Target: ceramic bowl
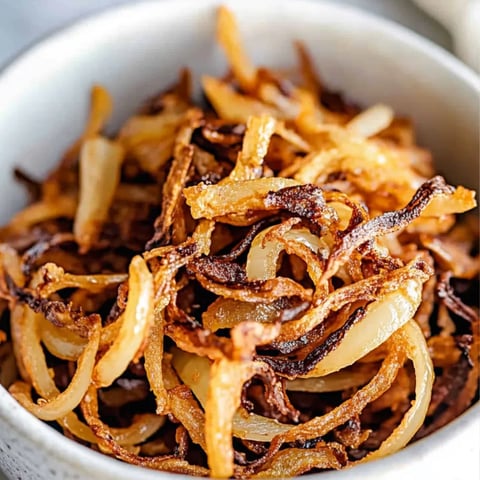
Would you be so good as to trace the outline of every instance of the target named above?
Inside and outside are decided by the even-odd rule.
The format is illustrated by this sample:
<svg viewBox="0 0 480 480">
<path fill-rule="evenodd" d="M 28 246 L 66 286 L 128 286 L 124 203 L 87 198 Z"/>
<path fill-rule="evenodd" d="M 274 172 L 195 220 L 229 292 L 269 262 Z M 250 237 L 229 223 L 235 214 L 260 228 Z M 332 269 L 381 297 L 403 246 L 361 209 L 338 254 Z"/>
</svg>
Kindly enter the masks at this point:
<svg viewBox="0 0 480 480">
<path fill-rule="evenodd" d="M 0 222 L 4 222 L 25 203 L 24 190 L 12 181 L 13 166 L 19 166 L 38 177 L 46 173 L 81 130 L 87 114 L 89 89 L 95 81 L 104 84 L 114 96 L 116 108 L 112 128 L 134 111 L 141 101 L 174 81 L 180 67 L 189 66 L 197 79 L 201 73 L 218 74 L 225 72 L 226 62 L 214 38 L 216 0 L 178 0 L 157 2 L 135 3 L 108 11 L 70 26 L 33 47 L 5 69 L 0 77 L 0 144 L 2 173 L 0 177 Z M 478 100 L 480 89 L 477 77 L 452 56 L 413 33 L 397 25 L 354 9 L 323 1 L 287 0 L 226 1 L 237 15 L 246 46 L 257 64 L 285 67 L 295 65 L 292 39 L 299 39 L 307 45 L 326 84 L 347 93 L 348 97 L 365 105 L 380 101 L 391 105 L 400 113 L 412 117 L 418 129 L 420 143 L 433 150 L 439 170 L 453 183 L 462 183 L 478 190 Z M 82 479 L 143 480 L 173 476 L 127 465 L 72 442 L 26 412 L 0 386 L 0 466 L 9 478 L 23 480 Z M 478 466 L 480 404 L 474 407 L 444 429 L 390 457 L 346 471 L 322 474 L 320 479 L 375 479 L 417 478 L 426 473 L 436 479 L 454 479 L 463 475 L 452 466 L 459 464 L 471 478 Z"/>
</svg>

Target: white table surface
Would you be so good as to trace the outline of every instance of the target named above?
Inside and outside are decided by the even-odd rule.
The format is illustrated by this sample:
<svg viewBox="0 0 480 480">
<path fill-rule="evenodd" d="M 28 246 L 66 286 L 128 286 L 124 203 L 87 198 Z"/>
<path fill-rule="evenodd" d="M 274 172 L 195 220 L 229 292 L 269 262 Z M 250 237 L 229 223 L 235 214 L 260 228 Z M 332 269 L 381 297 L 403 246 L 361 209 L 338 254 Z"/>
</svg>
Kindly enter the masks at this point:
<svg viewBox="0 0 480 480">
<path fill-rule="evenodd" d="M 111 6 L 127 3 L 132 0 L 0 0 L 0 68 L 7 64 L 31 45 L 56 30 L 94 12 L 105 9 Z M 339 3 L 351 4 L 398 22 L 435 42 L 448 50 L 452 50 L 452 40 L 444 28 L 425 14 L 408 0 L 335 0 Z M 0 480 L 5 480 L 4 476 L 0 473 Z"/>
</svg>

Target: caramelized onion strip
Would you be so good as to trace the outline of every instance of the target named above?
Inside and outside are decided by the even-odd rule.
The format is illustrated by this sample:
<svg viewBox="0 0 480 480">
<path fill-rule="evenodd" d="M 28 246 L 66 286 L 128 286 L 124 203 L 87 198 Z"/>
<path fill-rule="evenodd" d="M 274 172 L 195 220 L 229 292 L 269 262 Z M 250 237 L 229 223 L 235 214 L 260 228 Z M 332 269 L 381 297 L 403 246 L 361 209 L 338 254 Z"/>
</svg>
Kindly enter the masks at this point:
<svg viewBox="0 0 480 480">
<path fill-rule="evenodd" d="M 405 357 L 405 352 L 402 342 L 396 342 L 399 338 L 397 332 L 389 343 L 390 350 L 376 375 L 371 379 L 369 383 L 355 393 L 346 401 L 326 414 L 315 418 L 297 426 L 291 427 L 289 431 L 280 435 L 273 439 L 271 449 L 278 448 L 281 443 L 295 441 L 303 441 L 324 435 L 336 427 L 344 423 L 353 416 L 362 412 L 367 405 L 379 397 L 389 389 L 395 379 L 398 372 L 403 364 Z"/>
<path fill-rule="evenodd" d="M 361 462 L 368 461 L 391 454 L 401 449 L 410 441 L 421 426 L 425 418 L 430 401 L 434 377 L 433 367 L 426 342 L 420 327 L 412 319 L 398 333 L 400 337 L 399 341 L 405 344 L 408 358 L 412 360 L 415 371 L 416 384 L 415 389 L 415 399 L 399 425 L 387 439 L 382 443 L 378 449 L 368 454 Z"/>
<path fill-rule="evenodd" d="M 40 335 L 42 342 L 50 353 L 56 357 L 65 360 L 76 361 L 83 351 L 87 343 L 86 339 L 78 335 L 73 331 L 66 328 L 57 327 L 47 320 L 42 316 L 39 316 Z"/>
<path fill-rule="evenodd" d="M 265 478 L 269 479 L 276 478 L 288 478 L 303 474 L 314 468 L 327 469 L 340 469 L 342 465 L 332 450 L 327 447 L 318 447 L 314 449 L 289 448 L 281 451 L 274 455 L 270 461 L 271 466 L 262 469 L 251 477 L 254 478 Z"/>
<path fill-rule="evenodd" d="M 128 278 L 126 274 L 107 274 L 85 275 L 77 275 L 65 272 L 63 268 L 53 263 L 46 263 L 36 272 L 33 283 L 36 284 L 36 291 L 42 298 L 47 298 L 52 294 L 62 289 L 69 288 L 79 288 L 94 292 L 100 291 L 108 287 L 118 285 Z"/>
<path fill-rule="evenodd" d="M 431 274 L 429 267 L 423 261 L 414 259 L 406 266 L 385 274 L 375 275 L 357 282 L 337 289 L 324 298 L 318 298 L 315 306 L 303 316 L 297 320 L 293 320 L 282 324 L 281 331 L 277 340 L 278 342 L 291 340 L 300 337 L 321 323 L 331 311 L 337 311 L 353 299 L 357 301 L 361 300 L 382 302 L 382 298 L 387 294 L 393 292 L 400 286 L 408 281 L 416 282 L 420 290 L 421 284 L 428 280 Z M 405 305 L 410 304 L 409 310 L 412 314 L 407 320 L 412 316 L 418 306 L 418 301 L 411 301 L 405 298 Z M 402 312 L 398 312 L 403 318 Z M 397 312 L 393 309 L 392 314 Z"/>
<path fill-rule="evenodd" d="M 93 378 L 97 385 L 104 387 L 112 384 L 125 370 L 130 362 L 135 360 L 139 350 L 148 334 L 153 318 L 153 278 L 145 262 L 141 256 L 137 256 L 132 259 L 129 269 L 129 295 L 123 321 L 118 335 L 109 349 L 96 365 Z"/>
<path fill-rule="evenodd" d="M 223 183 L 228 183 L 243 180 L 252 180 L 261 177 L 263 168 L 262 169 L 264 157 L 267 153 L 271 137 L 275 130 L 276 122 L 273 117 L 267 115 L 263 115 L 258 117 L 254 116 L 249 118 L 247 122 L 247 128 L 244 139 L 242 149 L 238 157 L 234 168 L 230 174 Z"/>
<path fill-rule="evenodd" d="M 102 225 L 107 218 L 108 212 L 120 179 L 120 171 L 124 155 L 123 146 L 101 137 L 97 137 L 88 140 L 83 144 L 80 156 L 80 192 L 78 208 L 76 212 L 73 231 L 81 252 L 86 252 L 99 237 Z"/>
<path fill-rule="evenodd" d="M 387 294 L 367 307 L 366 317 L 352 326 L 346 333 L 339 346 L 331 352 L 314 367 L 307 375 L 315 377 L 319 377 L 339 370 L 352 364 L 386 341 L 392 334 L 408 322 L 413 316 L 421 300 L 421 283 L 415 280 L 408 280 L 399 286 L 398 290 Z"/>
<path fill-rule="evenodd" d="M 272 191 L 276 191 L 289 186 L 293 186 L 299 184 L 294 180 L 277 177 L 239 181 L 231 184 L 219 185 L 206 185 L 201 183 L 192 187 L 188 187 L 183 191 L 188 205 L 190 206 L 192 215 L 195 219 L 202 218 L 211 219 L 229 214 L 241 215 L 252 210 L 262 210 L 266 209 L 264 202 L 266 195 Z"/>
<path fill-rule="evenodd" d="M 192 391 L 202 406 L 205 408 L 208 396 L 208 387 L 210 379 L 210 374 L 211 362 L 206 358 L 193 354 L 184 352 L 178 349 L 174 349 L 173 353 L 172 364 L 181 379 Z M 287 431 L 290 427 L 289 425 L 280 423 L 276 420 L 252 413 L 246 412 L 243 408 L 239 408 L 233 417 L 232 424 L 233 436 L 248 440 L 263 442 L 270 441 L 274 436 Z"/>
<path fill-rule="evenodd" d="M 233 72 L 243 90 L 250 91 L 254 88 L 257 74 L 256 69 L 248 57 L 242 45 L 236 19 L 230 10 L 224 6 L 220 6 L 218 10 L 217 19 L 217 39 L 219 43 L 223 48 L 228 59 Z"/>
<path fill-rule="evenodd" d="M 188 462 L 172 455 L 168 455 L 153 457 L 142 457 L 130 452 L 127 448 L 123 447 L 115 441 L 111 432 L 110 428 L 101 421 L 98 414 L 98 403 L 97 392 L 94 386 L 91 384 L 81 404 L 83 415 L 97 437 L 99 446 L 103 451 L 114 454 L 118 458 L 129 463 L 149 468 L 168 471 L 187 475 L 206 476 L 208 472 L 205 468 L 189 464 Z"/>
<path fill-rule="evenodd" d="M 32 402 L 29 397 L 30 385 L 19 382 L 12 385 L 10 389 L 11 394 L 29 411 L 39 418 L 50 421 L 63 417 L 73 410 L 79 404 L 85 393 L 90 382 L 100 338 L 100 325 L 98 324 L 92 331 L 87 345 L 78 359 L 77 368 L 75 373 L 68 387 L 61 393 L 46 400 L 41 400 L 37 403 Z"/>
<path fill-rule="evenodd" d="M 154 322 L 151 328 L 144 354 L 145 366 L 147 377 L 156 400 L 156 410 L 158 414 L 162 413 L 167 410 L 168 400 L 168 394 L 164 384 L 163 377 L 162 361 L 164 346 L 164 311 L 159 309 L 155 314 Z"/>
</svg>

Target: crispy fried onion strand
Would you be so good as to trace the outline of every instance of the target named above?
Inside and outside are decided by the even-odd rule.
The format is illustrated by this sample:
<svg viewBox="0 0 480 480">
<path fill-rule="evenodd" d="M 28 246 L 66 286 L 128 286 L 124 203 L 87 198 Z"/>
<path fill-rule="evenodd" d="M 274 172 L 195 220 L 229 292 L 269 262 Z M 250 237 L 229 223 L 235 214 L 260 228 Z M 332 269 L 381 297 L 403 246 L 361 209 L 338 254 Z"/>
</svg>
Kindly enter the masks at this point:
<svg viewBox="0 0 480 480">
<path fill-rule="evenodd" d="M 45 263 L 37 272 L 35 276 L 36 280 L 36 291 L 42 298 L 47 298 L 52 294 L 62 289 L 69 288 L 79 288 L 94 292 L 101 291 L 107 287 L 111 286 L 115 286 L 123 282 L 127 279 L 127 275 L 121 274 L 77 275 L 65 272 L 63 268 L 53 263 Z"/>
<path fill-rule="evenodd" d="M 420 301 L 418 293 L 411 292 L 414 296 L 410 299 L 400 294 L 394 292 L 404 283 L 413 286 L 411 282 L 420 284 L 428 280 L 432 270 L 420 259 L 414 259 L 406 266 L 385 274 L 378 274 L 352 284 L 336 289 L 325 298 L 318 300 L 317 304 L 301 318 L 283 324 L 279 336 L 276 341 L 280 342 L 290 340 L 303 335 L 321 323 L 331 311 L 337 311 L 345 305 L 351 303 L 352 298 L 357 300 L 376 301 L 380 303 L 385 295 L 391 294 L 392 298 L 398 298 L 398 308 L 392 309 L 391 314 L 398 318 L 404 318 L 401 308 L 410 304 L 408 311 L 410 315 L 404 322 L 410 318 L 416 310 Z M 403 301 L 403 306 L 399 303 Z M 385 309 L 390 308 L 385 305 Z M 377 322 L 382 320 L 378 318 Z"/>
<path fill-rule="evenodd" d="M 80 195 L 78 207 L 76 213 L 73 231 L 81 252 L 88 251 L 100 231 L 99 227 L 107 218 L 108 212 L 120 179 L 120 171 L 124 153 L 122 146 L 101 137 L 97 137 L 88 140 L 83 144 L 80 155 Z"/>
<path fill-rule="evenodd" d="M 232 425 L 233 417 L 240 404 L 242 388 L 244 383 L 267 366 L 259 362 L 232 361 L 227 359 L 220 359 L 211 365 L 209 384 L 205 409 L 206 413 L 206 443 L 209 466 L 213 477 L 228 478 L 233 474 L 234 460 L 234 453 L 232 443 Z M 231 382 L 234 377 L 236 382 Z"/>
<path fill-rule="evenodd" d="M 93 374 L 94 381 L 98 386 L 105 387 L 111 385 L 125 370 L 131 361 L 137 361 L 142 356 L 141 349 L 152 323 L 153 305 L 153 278 L 145 262 L 141 256 L 137 256 L 132 259 L 129 269 L 129 296 L 121 327 L 112 345 L 96 365 Z"/>
<path fill-rule="evenodd" d="M 316 417 L 300 425 L 291 427 L 287 432 L 279 434 L 272 439 L 270 450 L 275 451 L 279 449 L 282 443 L 294 441 L 303 441 L 316 438 L 326 434 L 337 426 L 341 425 L 354 415 L 361 413 L 368 404 L 379 397 L 389 389 L 395 379 L 397 374 L 403 363 L 406 355 L 405 346 L 402 342 L 399 342 L 400 334 L 396 332 L 390 341 L 388 341 L 389 352 L 376 375 L 372 378 L 368 384 L 356 392 L 346 401 L 323 416 Z"/>
<path fill-rule="evenodd" d="M 412 406 L 404 416 L 400 424 L 386 440 L 382 443 L 378 449 L 368 454 L 362 461 L 368 461 L 388 455 L 401 449 L 410 441 L 421 426 L 425 418 L 430 401 L 434 375 L 432 361 L 429 354 L 425 339 L 419 326 L 412 320 L 401 329 L 399 333 L 403 338 L 399 341 L 405 342 L 407 356 L 413 363 L 415 371 L 416 384 L 415 389 L 415 399 L 412 403 Z"/>
<path fill-rule="evenodd" d="M 311 449 L 290 448 L 279 452 L 274 455 L 271 461 L 271 466 L 266 468 L 261 469 L 258 473 L 252 475 L 252 478 L 278 478 L 293 477 L 308 472 L 314 468 L 325 469 L 339 469 L 343 466 L 343 462 L 339 461 L 339 456 L 331 448 L 321 445 Z"/>
<path fill-rule="evenodd" d="M 352 364 L 383 343 L 396 331 L 404 325 L 411 319 L 421 300 L 421 283 L 415 280 L 408 280 L 399 286 L 397 291 L 385 295 L 382 299 L 370 304 L 363 319 L 348 330 L 339 346 L 318 363 L 313 370 L 309 372 L 309 376 L 322 376 L 339 370 Z"/>
<path fill-rule="evenodd" d="M 185 460 L 171 455 L 166 455 L 154 457 L 142 457 L 130 452 L 130 451 L 115 441 L 111 432 L 108 426 L 100 420 L 98 413 L 98 400 L 97 391 L 95 387 L 91 385 L 82 401 L 82 412 L 85 418 L 98 440 L 98 444 L 103 451 L 113 454 L 118 458 L 129 463 L 155 469 L 165 470 L 186 475 L 205 476 L 209 473 L 206 469 L 189 463 Z"/>
<path fill-rule="evenodd" d="M 330 251 L 328 244 L 324 240 L 313 234 L 309 230 L 304 228 L 292 229 L 280 233 L 285 244 L 278 238 L 267 239 L 275 230 L 276 227 L 270 227 L 258 234 L 253 241 L 247 257 L 246 267 L 247 277 L 253 280 L 266 280 L 276 277 L 279 256 L 282 250 L 287 249 L 292 242 L 298 242 L 305 246 L 311 251 L 323 258 L 327 258 Z M 310 274 L 314 279 L 319 276 L 313 269 L 318 261 L 314 256 L 308 259 L 312 261 L 306 266 L 314 271 Z"/>
<path fill-rule="evenodd" d="M 445 180 L 441 176 L 436 176 L 424 183 L 417 191 L 411 200 L 404 208 L 397 211 L 387 212 L 364 223 L 352 230 L 342 237 L 339 245 L 333 251 L 329 258 L 323 278 L 328 278 L 334 274 L 342 263 L 347 259 L 354 249 L 366 242 L 380 235 L 385 235 L 403 228 L 423 214 L 436 215 L 431 204 L 435 205 L 435 199 L 438 198 L 437 202 L 443 202 L 448 205 L 449 201 L 456 204 L 456 194 L 458 190 L 446 184 Z M 458 211 L 454 206 L 452 211 L 461 212 L 463 207 L 470 209 L 474 204 L 467 203 L 467 205 L 462 205 Z"/>
<path fill-rule="evenodd" d="M 378 104 L 363 111 L 323 85 L 304 46 L 297 43 L 300 78 L 253 65 L 240 40 L 240 29 L 228 8 L 218 9 L 217 38 L 228 59 L 231 71 L 222 78 L 203 76 L 204 110 L 192 103 L 189 71 L 181 71 L 177 84 L 149 99 L 114 135 L 103 131 L 112 112 L 112 99 L 104 87 L 94 86 L 86 127 L 43 183 L 18 170 L 16 175 L 28 189 L 32 202 L 0 230 L 0 378 L 18 401 L 37 417 L 57 423 L 67 435 L 130 464 L 189 475 L 243 478 L 273 478 L 346 467 L 388 455 L 454 419 L 478 399 L 479 352 L 478 287 L 478 222 L 454 216 L 476 206 L 474 190 L 449 185 L 435 173 L 431 153 L 417 146 L 411 121 L 395 116 L 390 106 Z"/>
<path fill-rule="evenodd" d="M 55 420 L 65 416 L 75 408 L 79 404 L 85 393 L 89 385 L 94 367 L 96 355 L 100 339 L 100 326 L 98 323 L 91 332 L 89 340 L 82 353 L 78 359 L 76 372 L 67 388 L 61 393 L 46 399 L 40 399 L 37 403 L 33 403 L 29 394 L 31 386 L 22 382 L 14 383 L 10 388 L 10 393 L 16 398 L 19 403 L 36 416 L 44 420 Z"/>
<path fill-rule="evenodd" d="M 175 349 L 173 352 L 172 364 L 181 379 L 191 390 L 202 406 L 206 408 L 207 403 L 211 363 L 207 358 Z M 235 437 L 261 442 L 268 441 L 275 435 L 280 432 L 288 430 L 288 425 L 282 424 L 275 420 L 255 414 L 249 413 L 240 407 L 233 416 L 232 425 L 232 432 Z"/>
<path fill-rule="evenodd" d="M 184 193 L 187 203 L 190 207 L 192 216 L 197 219 L 202 218 L 212 219 L 229 214 L 241 215 L 253 210 L 265 210 L 265 200 L 269 192 L 277 191 L 289 186 L 299 185 L 295 180 L 277 177 L 238 181 L 234 183 L 222 185 L 210 185 L 200 184 L 184 189 Z"/>
</svg>

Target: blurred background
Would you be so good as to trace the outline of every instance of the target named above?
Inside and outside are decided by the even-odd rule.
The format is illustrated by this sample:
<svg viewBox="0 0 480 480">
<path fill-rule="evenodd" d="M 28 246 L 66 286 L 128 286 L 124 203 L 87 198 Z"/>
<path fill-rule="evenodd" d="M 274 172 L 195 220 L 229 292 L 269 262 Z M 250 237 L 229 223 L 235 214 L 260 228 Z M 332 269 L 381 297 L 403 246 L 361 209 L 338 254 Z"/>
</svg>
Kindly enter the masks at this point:
<svg viewBox="0 0 480 480">
<path fill-rule="evenodd" d="M 134 0 L 0 0 L 0 68 L 17 56 L 20 52 L 46 35 L 80 18 L 105 9 L 112 6 L 128 3 Z M 435 42 L 448 50 L 452 50 L 452 40 L 446 29 L 430 17 L 411 0 L 332 0 L 338 3 L 344 3 L 351 4 L 398 22 Z M 442 4 L 446 2 L 454 3 L 460 0 L 432 0 L 437 3 Z"/>
</svg>

